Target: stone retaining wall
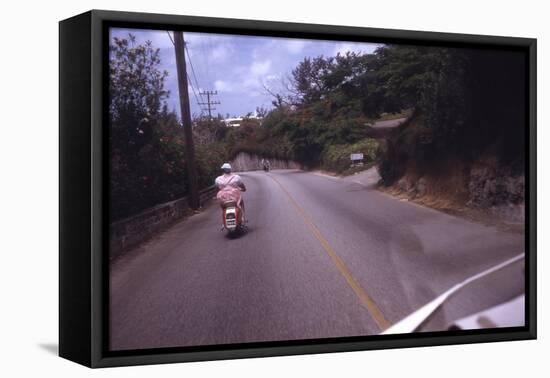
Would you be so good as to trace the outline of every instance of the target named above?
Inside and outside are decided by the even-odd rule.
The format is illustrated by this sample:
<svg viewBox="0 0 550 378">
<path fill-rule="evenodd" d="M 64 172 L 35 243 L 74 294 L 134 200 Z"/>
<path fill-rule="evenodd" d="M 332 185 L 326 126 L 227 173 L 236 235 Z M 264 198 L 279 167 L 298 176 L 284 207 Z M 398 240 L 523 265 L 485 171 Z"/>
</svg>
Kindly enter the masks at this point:
<svg viewBox="0 0 550 378">
<path fill-rule="evenodd" d="M 231 161 L 231 164 L 234 172 L 240 172 L 258 170 L 262 170 L 261 162 L 262 158 L 257 155 L 252 155 L 247 153 L 241 152 Z M 269 159 L 271 169 L 299 169 L 301 168 L 299 164 L 293 161 L 280 160 L 276 159 Z"/>
<path fill-rule="evenodd" d="M 110 259 L 115 258 L 131 248 L 136 246 L 186 216 L 192 213 L 186 197 L 180 199 L 161 204 L 148 209 L 136 215 L 115 222 L 110 225 Z M 200 202 L 202 206 L 215 196 L 216 189 L 214 185 L 205 189 L 200 192 Z"/>
</svg>

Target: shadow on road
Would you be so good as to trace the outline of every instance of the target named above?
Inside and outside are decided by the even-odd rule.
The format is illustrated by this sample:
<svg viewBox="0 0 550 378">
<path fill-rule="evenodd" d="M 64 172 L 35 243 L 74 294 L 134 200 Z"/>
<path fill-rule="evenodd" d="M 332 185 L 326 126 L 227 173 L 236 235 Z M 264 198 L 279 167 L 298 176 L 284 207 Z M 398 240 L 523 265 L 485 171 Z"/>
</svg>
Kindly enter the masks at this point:
<svg viewBox="0 0 550 378">
<path fill-rule="evenodd" d="M 250 233 L 253 230 L 248 226 L 246 226 L 246 228 L 238 232 L 232 233 L 225 233 L 225 237 L 230 240 L 240 239 L 241 238 Z"/>
</svg>

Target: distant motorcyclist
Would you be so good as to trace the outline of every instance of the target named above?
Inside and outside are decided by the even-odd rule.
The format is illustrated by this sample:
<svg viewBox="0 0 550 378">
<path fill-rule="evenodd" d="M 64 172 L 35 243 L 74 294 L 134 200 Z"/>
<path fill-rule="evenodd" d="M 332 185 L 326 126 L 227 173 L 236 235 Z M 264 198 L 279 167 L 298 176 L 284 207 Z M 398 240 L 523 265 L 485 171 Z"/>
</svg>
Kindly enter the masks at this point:
<svg viewBox="0 0 550 378">
<path fill-rule="evenodd" d="M 266 171 L 266 172 L 270 170 L 270 163 L 268 159 L 263 159 L 262 157 L 261 163 L 263 170 Z"/>
<path fill-rule="evenodd" d="M 221 167 L 223 174 L 215 179 L 215 184 L 218 189 L 217 197 L 221 204 L 228 201 L 235 201 L 237 205 L 242 211 L 244 216 L 245 212 L 244 202 L 240 193 L 246 191 L 246 187 L 240 176 L 232 173 L 232 166 L 228 163 L 224 163 Z"/>
</svg>

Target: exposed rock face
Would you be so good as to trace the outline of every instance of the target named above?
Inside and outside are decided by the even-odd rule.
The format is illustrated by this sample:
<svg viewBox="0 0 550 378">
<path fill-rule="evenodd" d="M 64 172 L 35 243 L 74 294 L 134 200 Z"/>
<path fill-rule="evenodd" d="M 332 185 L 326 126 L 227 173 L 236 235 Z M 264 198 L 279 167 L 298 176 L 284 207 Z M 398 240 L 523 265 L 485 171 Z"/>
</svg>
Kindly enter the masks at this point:
<svg viewBox="0 0 550 378">
<path fill-rule="evenodd" d="M 410 186 L 410 184 L 406 177 L 403 177 L 397 181 L 397 186 L 399 189 L 400 190 L 404 192 L 409 192 Z"/>
<path fill-rule="evenodd" d="M 470 172 L 469 190 L 470 196 L 469 206 L 488 208 L 495 206 L 512 204 L 517 205 L 524 202 L 525 194 L 525 180 L 524 175 L 513 175 L 508 168 L 500 168 L 492 164 L 478 164 L 473 166 Z"/>
<path fill-rule="evenodd" d="M 424 172 L 420 175 L 413 169 L 408 169 L 409 173 L 401 177 L 394 185 L 399 192 L 412 200 L 427 201 L 443 208 L 449 207 L 459 209 L 465 206 L 470 208 L 479 210 L 497 217 L 506 222 L 519 223 L 524 222 L 525 214 L 524 202 L 525 198 L 525 176 L 515 171 L 509 166 L 499 164 L 495 158 L 486 158 L 475 163 L 471 166 L 464 166 L 458 170 L 452 163 L 440 170 L 432 169 L 429 174 Z"/>
<path fill-rule="evenodd" d="M 473 166 L 470 172 L 469 190 L 470 199 L 467 205 L 471 207 L 486 209 L 488 212 L 505 220 L 513 222 L 524 222 L 525 214 L 524 202 L 525 198 L 525 175 L 514 174 L 509 168 L 500 167 L 493 162 L 489 163 L 479 163 Z"/>
<path fill-rule="evenodd" d="M 425 196 L 427 192 L 428 184 L 426 177 L 422 177 L 415 181 L 412 181 L 405 177 L 403 177 L 397 182 L 397 186 L 401 192 L 406 192 L 408 197 L 412 199 Z"/>
<path fill-rule="evenodd" d="M 417 181 L 416 186 L 416 195 L 421 197 L 425 195 L 427 190 L 427 180 L 423 177 L 422 177 Z"/>
</svg>

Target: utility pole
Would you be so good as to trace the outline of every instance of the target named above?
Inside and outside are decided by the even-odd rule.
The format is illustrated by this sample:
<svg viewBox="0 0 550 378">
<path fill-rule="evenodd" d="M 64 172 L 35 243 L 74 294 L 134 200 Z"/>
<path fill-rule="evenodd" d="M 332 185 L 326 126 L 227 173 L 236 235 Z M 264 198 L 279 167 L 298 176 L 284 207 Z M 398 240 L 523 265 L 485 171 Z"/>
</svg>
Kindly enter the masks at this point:
<svg viewBox="0 0 550 378">
<path fill-rule="evenodd" d="M 187 75 L 184 49 L 185 43 L 182 31 L 174 31 L 174 41 L 177 71 L 179 93 L 180 101 L 181 117 L 184 131 L 185 141 L 185 152 L 187 164 L 188 178 L 188 190 L 189 206 L 193 209 L 197 209 L 201 206 L 198 191 L 198 181 L 195 160 L 193 136 L 189 99 Z"/>
<path fill-rule="evenodd" d="M 208 96 L 207 97 L 207 102 L 202 102 L 198 104 L 201 105 L 206 105 L 208 110 L 209 118 L 210 119 L 212 119 L 212 115 L 211 111 L 217 109 L 211 106 L 213 105 L 222 104 L 218 101 L 212 101 L 210 100 L 210 96 L 217 95 L 217 91 L 202 91 L 204 92 L 199 92 L 199 94 Z"/>
</svg>

